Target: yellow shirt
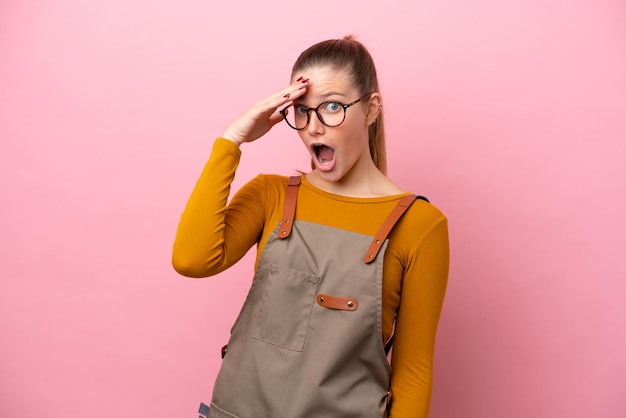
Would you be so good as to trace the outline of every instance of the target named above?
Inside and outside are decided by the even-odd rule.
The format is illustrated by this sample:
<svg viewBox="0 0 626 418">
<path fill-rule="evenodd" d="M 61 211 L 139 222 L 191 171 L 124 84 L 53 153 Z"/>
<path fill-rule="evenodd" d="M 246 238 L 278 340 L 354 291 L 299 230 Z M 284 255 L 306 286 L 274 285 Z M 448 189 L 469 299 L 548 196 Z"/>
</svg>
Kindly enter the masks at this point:
<svg viewBox="0 0 626 418">
<path fill-rule="evenodd" d="M 389 418 L 427 418 L 432 386 L 435 337 L 447 283 L 449 256 L 447 219 L 434 205 L 418 199 L 401 219 L 389 236 L 389 244 L 384 256 L 382 308 L 383 341 L 387 340 L 395 330 L 392 364 L 392 405 Z M 241 259 L 253 245 L 258 244 L 257 261 L 270 234 L 282 218 L 287 176 L 259 175 L 237 192 L 231 202 L 227 203 L 231 185 L 241 154 L 240 148 L 230 141 L 220 138 L 215 141 L 211 155 L 182 214 L 173 248 L 173 266 L 180 274 L 191 277 L 207 277 L 223 271 Z M 335 195 L 316 188 L 302 176 L 302 184 L 299 191 L 296 218 L 363 234 L 374 235 L 387 216 L 405 194 L 372 198 L 358 198 Z"/>
</svg>

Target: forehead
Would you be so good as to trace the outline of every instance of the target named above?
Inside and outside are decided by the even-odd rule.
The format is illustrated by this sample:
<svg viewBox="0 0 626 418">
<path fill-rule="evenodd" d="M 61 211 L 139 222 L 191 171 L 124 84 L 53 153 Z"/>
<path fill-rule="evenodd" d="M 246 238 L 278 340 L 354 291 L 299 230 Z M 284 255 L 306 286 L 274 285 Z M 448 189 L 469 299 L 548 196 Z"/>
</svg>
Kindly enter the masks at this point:
<svg viewBox="0 0 626 418">
<path fill-rule="evenodd" d="M 313 98 L 322 98 L 333 94 L 347 96 L 354 94 L 356 90 L 353 84 L 352 79 L 349 73 L 346 69 L 341 69 L 331 66 L 320 67 L 306 68 L 294 74 L 292 82 L 302 77 L 309 80 L 307 84 L 307 92 L 302 99 Z"/>
</svg>

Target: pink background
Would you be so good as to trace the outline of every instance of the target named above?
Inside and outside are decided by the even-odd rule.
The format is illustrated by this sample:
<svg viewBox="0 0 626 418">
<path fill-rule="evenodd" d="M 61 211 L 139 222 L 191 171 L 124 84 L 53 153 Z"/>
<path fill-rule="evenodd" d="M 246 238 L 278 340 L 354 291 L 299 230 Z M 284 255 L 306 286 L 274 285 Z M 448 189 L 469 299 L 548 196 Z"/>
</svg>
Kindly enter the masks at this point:
<svg viewBox="0 0 626 418">
<path fill-rule="evenodd" d="M 527 417 L 608 418 L 626 417 L 626 269 L 623 257 L 626 246 L 626 3 L 620 0 L 388 1 L 243 2 L 115 0 L 100 2 L 74 0 L 4 1 L 0 4 L 0 392 L 0 417 L 194 417 L 199 400 L 209 400 L 221 348 L 246 292 L 252 274 L 252 252 L 235 268 L 214 279 L 196 280 L 179 277 L 170 266 L 171 245 L 180 213 L 216 138 L 228 122 L 251 104 L 287 84 L 292 63 L 301 50 L 320 40 L 353 32 L 369 47 L 378 64 L 388 125 L 390 174 L 402 187 L 427 196 L 450 217 L 452 259 L 449 289 L 440 326 L 431 417 L 444 418 Z M 265 139 L 246 147 L 235 188 L 259 172 L 292 173 L 309 165 L 295 133 L 280 125 Z"/>
</svg>

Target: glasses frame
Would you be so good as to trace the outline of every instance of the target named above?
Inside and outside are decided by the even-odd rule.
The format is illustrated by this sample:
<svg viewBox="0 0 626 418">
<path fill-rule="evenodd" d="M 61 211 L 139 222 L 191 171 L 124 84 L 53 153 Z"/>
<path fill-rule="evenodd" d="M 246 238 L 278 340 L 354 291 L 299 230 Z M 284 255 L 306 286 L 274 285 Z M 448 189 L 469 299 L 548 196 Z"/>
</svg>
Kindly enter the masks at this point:
<svg viewBox="0 0 626 418">
<path fill-rule="evenodd" d="M 311 111 L 315 112 L 319 121 L 324 125 L 328 127 L 336 127 L 341 125 L 345 121 L 346 115 L 346 110 L 350 107 L 371 96 L 374 93 L 369 93 L 348 104 L 344 104 L 338 101 L 332 100 L 327 101 L 323 102 L 314 108 L 308 108 L 302 105 L 302 107 L 306 109 L 307 120 L 305 125 L 300 128 L 295 127 L 288 121 L 287 116 L 287 109 L 290 107 L 294 107 L 295 110 L 295 105 L 292 104 L 286 107 L 279 111 L 279 112 L 283 117 L 288 126 L 297 131 L 305 129 L 310 123 Z M 338 124 L 332 125 L 327 124 L 324 120 L 322 116 L 320 115 L 319 110 L 323 105 L 327 105 L 329 103 L 335 103 L 340 105 L 343 109 L 343 116 L 342 120 Z"/>
</svg>

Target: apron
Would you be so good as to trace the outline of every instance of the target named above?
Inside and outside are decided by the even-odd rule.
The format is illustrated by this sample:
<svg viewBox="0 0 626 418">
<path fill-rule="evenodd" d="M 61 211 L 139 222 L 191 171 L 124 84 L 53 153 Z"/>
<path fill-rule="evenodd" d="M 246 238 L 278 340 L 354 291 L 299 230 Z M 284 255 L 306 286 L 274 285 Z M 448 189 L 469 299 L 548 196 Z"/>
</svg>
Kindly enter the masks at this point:
<svg viewBox="0 0 626 418">
<path fill-rule="evenodd" d="M 222 365 L 215 384 L 210 410 L 206 412 L 209 418 L 309 418 L 322 417 L 361 418 L 382 418 L 386 416 L 391 372 L 382 337 L 382 281 L 384 253 L 388 243 L 387 236 L 397 221 L 416 198 L 413 194 L 403 198 L 383 224 L 375 237 L 294 219 L 300 177 L 291 177 L 287 189 L 283 219 L 269 237 L 259 261 L 253 282 L 241 311 L 233 327 Z"/>
</svg>

